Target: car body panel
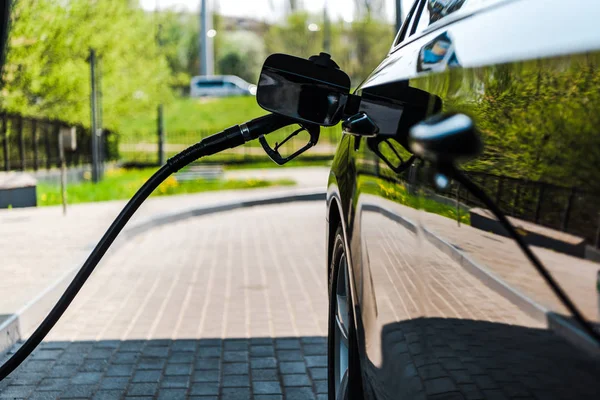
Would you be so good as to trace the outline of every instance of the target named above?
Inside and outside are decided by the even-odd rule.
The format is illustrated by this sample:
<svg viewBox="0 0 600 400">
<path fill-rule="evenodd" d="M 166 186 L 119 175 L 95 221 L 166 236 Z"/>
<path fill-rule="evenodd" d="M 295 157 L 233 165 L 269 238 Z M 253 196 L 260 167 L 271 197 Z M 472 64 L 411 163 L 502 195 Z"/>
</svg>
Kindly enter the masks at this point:
<svg viewBox="0 0 600 400">
<path fill-rule="evenodd" d="M 503 209 L 589 321 L 598 324 L 597 261 L 596 233 L 599 225 L 600 187 L 594 174 L 600 155 L 600 31 L 589 28 L 600 19 L 600 4 L 589 1 L 543 3 L 525 0 L 499 2 L 458 15 L 448 24 L 442 18 L 396 47 L 356 92 L 367 100 L 388 98 L 401 109 L 398 134 L 385 133 L 378 139 L 345 137 L 338 151 L 334 165 L 330 182 L 338 183 L 327 199 L 338 198 L 344 223 L 361 361 L 367 398 L 379 399 L 452 397 L 459 398 L 523 397 L 528 398 L 595 398 L 600 391 L 600 356 L 597 345 L 574 324 L 563 306 L 513 242 L 480 203 L 454 182 L 440 190 L 444 180 L 431 165 L 412 158 L 407 148 L 408 127 L 416 121 L 441 112 L 462 112 L 472 117 L 482 134 L 485 149 L 481 157 L 462 167 Z"/>
</svg>

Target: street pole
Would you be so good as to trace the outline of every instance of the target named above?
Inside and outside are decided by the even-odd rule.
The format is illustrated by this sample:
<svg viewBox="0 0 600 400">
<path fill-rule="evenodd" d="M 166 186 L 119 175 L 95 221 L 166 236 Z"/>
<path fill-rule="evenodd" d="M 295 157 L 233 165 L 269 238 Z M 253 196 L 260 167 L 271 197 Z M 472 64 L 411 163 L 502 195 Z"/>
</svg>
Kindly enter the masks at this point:
<svg viewBox="0 0 600 400">
<path fill-rule="evenodd" d="M 214 75 L 214 66 L 213 39 L 208 37 L 207 33 L 212 27 L 212 15 L 207 9 L 207 0 L 201 0 L 200 9 L 200 75 Z"/>
<path fill-rule="evenodd" d="M 325 1 L 324 8 L 324 12 L 323 19 L 324 17 L 323 26 L 323 48 L 325 53 L 331 54 L 331 26 L 329 17 L 327 9 L 327 1 Z"/>
<path fill-rule="evenodd" d="M 97 183 L 99 180 L 99 142 L 97 132 L 98 127 L 97 124 L 97 100 L 96 73 L 96 54 L 94 49 L 90 47 L 90 53 L 89 57 L 90 69 L 91 91 L 90 101 L 91 113 L 91 141 L 92 175 L 92 182 Z"/>
<path fill-rule="evenodd" d="M 396 0 L 396 32 L 400 32 L 399 31 L 402 25 L 402 0 Z"/>
<path fill-rule="evenodd" d="M 159 104 L 157 110 L 157 120 L 158 142 L 158 161 L 160 167 L 166 163 L 165 157 L 164 144 L 165 139 L 164 114 L 164 109 L 162 104 Z"/>
</svg>

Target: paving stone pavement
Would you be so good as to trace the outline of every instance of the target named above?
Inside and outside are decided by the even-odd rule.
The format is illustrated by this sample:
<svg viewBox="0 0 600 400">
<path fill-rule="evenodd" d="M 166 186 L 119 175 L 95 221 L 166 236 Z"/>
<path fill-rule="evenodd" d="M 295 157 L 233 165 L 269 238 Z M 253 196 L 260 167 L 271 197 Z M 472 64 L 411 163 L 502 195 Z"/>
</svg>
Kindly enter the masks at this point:
<svg viewBox="0 0 600 400">
<path fill-rule="evenodd" d="M 125 200 L 82 204 L 69 206 L 67 215 L 63 217 L 61 207 L 47 207 L 0 210 L 0 249 L 2 256 L 0 264 L 0 293 L 10 293 L 10 296 L 0 296 L 0 316 L 14 314 L 42 292 L 46 288 L 83 262 L 91 250 L 90 245 L 98 240 L 125 204 Z M 291 187 L 271 187 L 260 189 L 224 191 L 162 197 L 152 197 L 145 202 L 131 220 L 128 226 L 153 216 L 191 208 L 221 204 L 228 201 L 243 200 L 296 191 Z M 326 188 L 328 173 L 328 167 L 317 168 L 279 168 L 275 171 L 267 170 L 242 170 L 234 172 L 230 179 L 242 179 L 266 177 L 276 179 L 286 177 L 295 180 L 298 188 Z"/>
<path fill-rule="evenodd" d="M 0 386 L 0 399 L 35 399 L 76 398 L 112 399 L 124 398 L 197 399 L 326 399 L 326 350 L 327 297 L 325 265 L 325 209 L 322 201 L 248 208 L 195 218 L 154 229 L 134 238 L 103 261 L 65 315 L 34 355 Z"/>
</svg>

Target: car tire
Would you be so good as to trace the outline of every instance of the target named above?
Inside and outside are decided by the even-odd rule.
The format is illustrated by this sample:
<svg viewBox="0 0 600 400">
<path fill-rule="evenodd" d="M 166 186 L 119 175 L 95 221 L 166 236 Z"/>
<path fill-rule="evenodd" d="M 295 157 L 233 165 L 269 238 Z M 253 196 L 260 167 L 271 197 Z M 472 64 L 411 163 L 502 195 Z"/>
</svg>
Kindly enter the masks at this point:
<svg viewBox="0 0 600 400">
<path fill-rule="evenodd" d="M 363 400 L 362 381 L 354 321 L 354 316 L 350 291 L 347 261 L 342 228 L 338 225 L 332 248 L 329 284 L 329 312 L 328 335 L 328 400 Z"/>
</svg>

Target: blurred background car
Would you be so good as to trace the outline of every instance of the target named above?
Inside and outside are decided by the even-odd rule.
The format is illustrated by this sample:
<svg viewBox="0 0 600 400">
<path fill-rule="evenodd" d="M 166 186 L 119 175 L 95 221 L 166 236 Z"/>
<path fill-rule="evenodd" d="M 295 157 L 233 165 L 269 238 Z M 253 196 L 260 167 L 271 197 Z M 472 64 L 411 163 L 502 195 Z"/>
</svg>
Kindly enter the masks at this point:
<svg viewBox="0 0 600 400">
<path fill-rule="evenodd" d="M 219 75 L 215 76 L 196 76 L 192 78 L 190 85 L 190 97 L 222 97 L 246 95 L 256 95 L 256 85 L 247 82 L 239 77 L 231 75 Z"/>
</svg>

